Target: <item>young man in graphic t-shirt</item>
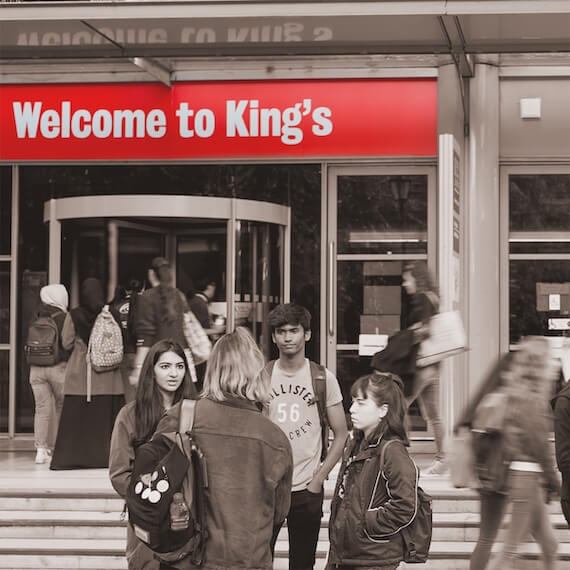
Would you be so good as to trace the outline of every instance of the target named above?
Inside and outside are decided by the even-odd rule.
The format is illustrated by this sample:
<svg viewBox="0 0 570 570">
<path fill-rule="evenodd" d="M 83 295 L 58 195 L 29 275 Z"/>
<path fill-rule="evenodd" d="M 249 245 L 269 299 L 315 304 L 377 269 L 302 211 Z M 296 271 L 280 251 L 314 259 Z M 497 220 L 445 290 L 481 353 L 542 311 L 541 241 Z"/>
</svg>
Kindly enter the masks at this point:
<svg viewBox="0 0 570 570">
<path fill-rule="evenodd" d="M 311 336 L 310 324 L 311 316 L 308 310 L 294 303 L 276 306 L 268 315 L 273 340 L 279 350 L 279 358 L 274 364 L 271 377 L 272 396 L 269 406 L 269 418 L 284 431 L 291 444 L 294 464 L 291 505 L 287 518 L 289 541 L 289 570 L 304 570 L 313 568 L 322 514 L 323 496 L 323 484 L 329 473 L 341 456 L 347 434 L 347 429 L 340 388 L 337 380 L 331 372 L 326 369 L 326 414 L 334 438 L 325 460 L 321 463 L 322 439 L 318 407 L 315 403 L 309 361 L 305 356 L 305 345 Z M 280 528 L 276 528 L 274 534 L 273 547 Z"/>
</svg>

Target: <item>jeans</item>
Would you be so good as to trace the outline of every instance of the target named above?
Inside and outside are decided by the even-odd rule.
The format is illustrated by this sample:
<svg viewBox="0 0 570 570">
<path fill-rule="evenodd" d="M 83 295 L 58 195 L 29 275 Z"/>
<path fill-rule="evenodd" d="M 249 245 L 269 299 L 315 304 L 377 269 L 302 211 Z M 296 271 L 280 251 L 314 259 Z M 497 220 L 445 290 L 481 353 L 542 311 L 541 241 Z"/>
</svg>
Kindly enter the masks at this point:
<svg viewBox="0 0 570 570">
<path fill-rule="evenodd" d="M 287 518 L 287 522 L 289 538 L 289 570 L 309 570 L 314 567 L 316 551 L 321 522 L 324 490 L 317 494 L 304 490 L 291 492 L 291 506 Z M 277 526 L 274 530 L 271 546 L 273 553 L 276 540 L 281 527 Z"/>
<path fill-rule="evenodd" d="M 507 495 L 496 493 L 490 493 L 486 492 L 480 494 L 480 529 L 477 543 L 470 560 L 469 570 L 484 570 L 487 566 L 490 556 L 492 547 L 495 541 L 504 516 L 507 504 Z"/>
<path fill-rule="evenodd" d="M 443 445 L 444 439 L 444 434 L 443 425 L 439 413 L 439 367 L 436 365 L 417 369 L 412 395 L 406 399 L 406 403 L 407 409 L 417 398 L 423 417 L 430 423 L 433 430 L 436 447 L 435 461 L 443 461 L 444 457 Z"/>
<path fill-rule="evenodd" d="M 61 362 L 53 366 L 31 366 L 29 379 L 35 402 L 34 431 L 35 447 L 53 450 L 55 443 L 60 418 L 63 405 L 66 362 Z"/>
<path fill-rule="evenodd" d="M 541 473 L 510 470 L 508 483 L 509 493 L 507 500 L 512 503 L 512 510 L 511 521 L 505 539 L 503 548 L 496 560 L 491 564 L 490 569 L 497 570 L 515 569 L 518 547 L 529 531 L 540 546 L 542 553 L 543 567 L 547 570 L 553 570 L 557 567 L 556 556 L 558 545 L 549 518 L 545 498 L 545 493 L 541 485 Z"/>
</svg>

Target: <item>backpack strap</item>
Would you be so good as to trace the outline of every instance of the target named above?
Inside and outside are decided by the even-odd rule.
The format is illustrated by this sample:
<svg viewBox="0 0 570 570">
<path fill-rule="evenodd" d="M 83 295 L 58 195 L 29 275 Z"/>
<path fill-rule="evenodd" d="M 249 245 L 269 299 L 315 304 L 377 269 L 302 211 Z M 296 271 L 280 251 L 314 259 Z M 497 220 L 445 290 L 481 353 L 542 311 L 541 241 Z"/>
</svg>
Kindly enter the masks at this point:
<svg viewBox="0 0 570 570">
<path fill-rule="evenodd" d="M 269 376 L 269 380 L 271 380 L 271 378 L 275 364 L 276 360 L 270 360 L 265 366 L 263 370 Z"/>
<path fill-rule="evenodd" d="M 87 346 L 86 357 L 85 355 L 86 361 L 86 365 L 87 369 L 86 374 L 86 396 L 87 402 L 91 402 L 92 382 L 91 354 L 92 348 L 91 338 L 90 338 Z"/>
<path fill-rule="evenodd" d="M 181 407 L 179 419 L 179 425 L 178 429 L 179 433 L 184 434 L 192 431 L 194 421 L 196 404 L 197 400 L 185 399 L 181 402 Z"/>
<path fill-rule="evenodd" d="M 309 363 L 314 396 L 310 405 L 316 403 L 318 411 L 321 428 L 322 449 L 321 452 L 321 461 L 324 461 L 328 451 L 329 423 L 326 408 L 327 397 L 326 386 L 326 371 L 325 367 L 311 360 Z"/>
<path fill-rule="evenodd" d="M 384 466 L 385 454 L 386 448 L 396 440 L 387 440 L 382 446 L 381 444 L 379 471 L 382 472 Z"/>
</svg>

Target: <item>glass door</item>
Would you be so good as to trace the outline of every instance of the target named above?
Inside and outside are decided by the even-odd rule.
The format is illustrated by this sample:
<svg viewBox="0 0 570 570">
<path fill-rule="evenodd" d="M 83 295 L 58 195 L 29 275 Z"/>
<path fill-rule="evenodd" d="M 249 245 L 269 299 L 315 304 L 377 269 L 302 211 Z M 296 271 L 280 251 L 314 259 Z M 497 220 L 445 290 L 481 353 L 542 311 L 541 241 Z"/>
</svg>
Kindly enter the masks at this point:
<svg viewBox="0 0 570 570">
<path fill-rule="evenodd" d="M 328 260 L 327 295 L 327 367 L 336 371 L 343 393 L 345 410 L 350 406 L 350 387 L 358 377 L 369 372 L 371 357 L 360 353 L 362 334 L 386 335 L 375 340 L 381 340 L 406 326 L 410 300 L 402 286 L 402 269 L 406 261 L 423 260 L 433 265 L 435 246 L 431 220 L 435 214 L 435 173 L 433 167 L 397 167 L 339 167 L 330 169 L 328 179 Z M 418 430 L 425 435 L 426 426 L 417 407 L 413 406 L 410 412 L 413 430 Z"/>
<path fill-rule="evenodd" d="M 236 258 L 235 305 L 236 325 L 248 326 L 267 359 L 276 357 L 267 318 L 269 311 L 277 305 L 285 301 L 284 267 L 285 253 L 284 244 L 285 226 L 259 222 L 239 221 L 236 225 L 237 239 Z"/>
</svg>

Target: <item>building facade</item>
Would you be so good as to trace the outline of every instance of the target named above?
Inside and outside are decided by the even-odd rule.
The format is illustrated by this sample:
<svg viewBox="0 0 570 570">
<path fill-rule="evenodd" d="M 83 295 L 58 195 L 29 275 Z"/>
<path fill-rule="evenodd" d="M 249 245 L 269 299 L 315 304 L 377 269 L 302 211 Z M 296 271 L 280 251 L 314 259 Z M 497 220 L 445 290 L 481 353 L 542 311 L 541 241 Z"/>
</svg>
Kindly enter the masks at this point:
<svg viewBox="0 0 570 570">
<path fill-rule="evenodd" d="M 460 310 L 466 328 L 469 350 L 443 364 L 441 403 L 447 429 L 488 367 L 523 335 L 542 334 L 563 339 L 570 327 L 570 7 L 566 2 L 433 2 L 427 1 L 320 3 L 184 2 L 5 3 L 0 10 L 0 216 L 0 431 L 12 437 L 33 430 L 33 404 L 22 347 L 41 285 L 64 282 L 75 306 L 81 280 L 92 275 L 103 280 L 110 300 L 116 286 L 134 278 L 144 279 L 149 260 L 160 254 L 171 259 L 178 287 L 184 291 L 205 275 L 218 283 L 212 309 L 226 319 L 227 327 L 249 326 L 269 358 L 274 351 L 264 317 L 276 303 L 292 300 L 307 306 L 313 314 L 313 336 L 308 352 L 337 374 L 348 402 L 349 385 L 371 364 L 363 338 L 377 344 L 404 325 L 409 302 L 400 282 L 405 261 L 425 260 L 437 277 L 444 310 Z M 414 435 L 425 437 L 425 426 L 417 414 Z"/>
</svg>

